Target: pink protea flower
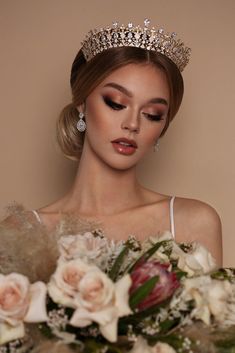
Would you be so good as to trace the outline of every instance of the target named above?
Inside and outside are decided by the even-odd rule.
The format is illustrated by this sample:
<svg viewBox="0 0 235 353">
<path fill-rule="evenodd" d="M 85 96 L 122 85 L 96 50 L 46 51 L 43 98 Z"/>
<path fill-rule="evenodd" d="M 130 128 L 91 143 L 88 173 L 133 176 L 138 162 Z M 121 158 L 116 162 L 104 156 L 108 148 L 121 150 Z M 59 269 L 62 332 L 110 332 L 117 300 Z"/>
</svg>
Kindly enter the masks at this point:
<svg viewBox="0 0 235 353">
<path fill-rule="evenodd" d="M 156 284 L 154 288 L 146 298 L 138 304 L 137 308 L 140 310 L 144 310 L 165 300 L 170 297 L 179 286 L 180 284 L 177 278 L 175 273 L 168 271 L 169 264 L 162 264 L 155 260 L 151 260 L 153 261 L 148 261 L 136 267 L 131 273 L 132 285 L 130 289 L 130 294 L 132 294 L 139 286 L 143 285 L 146 281 L 155 276 L 159 276 L 159 280 Z"/>
</svg>

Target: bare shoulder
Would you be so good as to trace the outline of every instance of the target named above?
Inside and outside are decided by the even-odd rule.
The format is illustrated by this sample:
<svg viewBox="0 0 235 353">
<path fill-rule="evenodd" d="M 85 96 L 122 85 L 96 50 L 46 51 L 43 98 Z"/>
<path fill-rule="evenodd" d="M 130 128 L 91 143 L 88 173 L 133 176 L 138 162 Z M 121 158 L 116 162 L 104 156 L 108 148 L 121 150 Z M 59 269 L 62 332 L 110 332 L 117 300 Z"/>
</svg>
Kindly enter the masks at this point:
<svg viewBox="0 0 235 353">
<path fill-rule="evenodd" d="M 176 198 L 175 203 L 175 213 L 176 231 L 187 241 L 196 241 L 200 242 L 206 246 L 212 253 L 217 260 L 220 265 L 222 262 L 222 232 L 221 221 L 219 216 L 217 212 L 213 207 L 206 203 L 198 200 L 193 199 L 181 198 Z"/>
<path fill-rule="evenodd" d="M 197 200 L 177 197 L 175 201 L 175 207 L 176 211 L 179 215 L 179 216 L 184 218 L 184 221 L 188 227 L 196 228 L 200 230 L 205 227 L 211 227 L 216 228 L 221 225 L 220 218 L 216 210 L 210 205 L 204 202 Z"/>
</svg>

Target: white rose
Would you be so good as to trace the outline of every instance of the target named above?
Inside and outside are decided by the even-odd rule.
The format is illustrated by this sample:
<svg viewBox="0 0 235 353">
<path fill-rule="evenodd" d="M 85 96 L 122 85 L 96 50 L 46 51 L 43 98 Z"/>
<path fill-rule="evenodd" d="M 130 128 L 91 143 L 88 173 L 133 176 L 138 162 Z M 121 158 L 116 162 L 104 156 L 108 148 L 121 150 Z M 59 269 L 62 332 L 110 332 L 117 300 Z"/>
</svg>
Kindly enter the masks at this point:
<svg viewBox="0 0 235 353">
<path fill-rule="evenodd" d="M 222 281 L 213 279 L 209 276 L 202 276 L 194 278 L 185 279 L 184 284 L 184 288 L 183 296 L 188 300 L 195 299 L 195 309 L 192 311 L 191 316 L 201 320 L 208 325 L 211 323 L 212 314 L 217 322 L 223 322 L 228 315 L 231 310 L 230 303 L 233 297 L 233 291 L 232 284 L 227 281 Z"/>
<path fill-rule="evenodd" d="M 80 282 L 79 287 L 79 295 L 78 299 L 80 303 L 78 304 L 86 309 L 93 312 L 101 309 L 111 302 L 114 296 L 115 287 L 113 282 L 108 278 L 106 274 L 96 268 L 95 270 L 90 271 L 84 276 Z"/>
<path fill-rule="evenodd" d="M 41 322 L 47 320 L 46 307 L 46 285 L 41 282 L 37 282 L 31 285 L 30 284 L 28 278 L 20 274 L 14 273 L 7 275 L 0 274 L 0 345 L 12 340 L 23 337 L 25 333 L 24 328 L 23 321 L 28 322 Z"/>
<path fill-rule="evenodd" d="M 216 263 L 214 259 L 208 250 L 203 246 L 201 244 L 195 243 L 192 244 L 193 247 L 190 253 L 185 253 L 174 241 L 171 257 L 178 260 L 178 267 L 183 271 L 187 272 L 188 275 L 191 276 L 209 273 L 217 268 Z"/>
<path fill-rule="evenodd" d="M 122 277 L 118 282 L 114 283 L 100 270 L 98 269 L 91 269 L 82 279 L 79 284 L 79 293 L 76 299 L 77 308 L 72 317 L 70 323 L 76 327 L 84 327 L 96 321 L 99 325 L 100 331 L 105 338 L 112 342 L 117 341 L 117 328 L 118 318 L 130 314 L 131 310 L 129 306 L 129 289 L 131 285 L 131 279 L 129 275 Z"/>
<path fill-rule="evenodd" d="M 138 336 L 138 338 L 133 348 L 130 353 L 176 353 L 176 351 L 169 345 L 167 343 L 159 342 L 155 345 L 153 346 L 149 346 L 146 340 L 145 340 L 140 336 Z"/>
<path fill-rule="evenodd" d="M 50 296 L 56 303 L 70 307 L 76 308 L 75 299 L 78 293 L 79 289 L 79 284 L 81 280 L 84 276 L 93 266 L 90 265 L 79 259 L 75 259 L 77 260 L 73 260 L 66 262 L 59 262 L 56 269 L 55 273 L 52 275 L 50 280 L 48 284 L 48 291 Z"/>
<path fill-rule="evenodd" d="M 224 320 L 228 310 L 229 310 L 228 303 L 229 305 L 229 299 L 233 294 L 232 290 L 232 286 L 230 282 L 226 281 L 213 280 L 207 293 L 207 298 L 210 311 L 214 316 L 217 322 L 219 322 L 223 323 Z"/>
<path fill-rule="evenodd" d="M 83 234 L 69 235 L 61 237 L 58 243 L 60 252 L 63 257 L 67 260 L 86 257 L 89 259 L 94 259 L 100 256 L 105 251 L 108 246 L 108 239 L 98 236 L 94 236 L 91 232 L 87 232 Z"/>
</svg>

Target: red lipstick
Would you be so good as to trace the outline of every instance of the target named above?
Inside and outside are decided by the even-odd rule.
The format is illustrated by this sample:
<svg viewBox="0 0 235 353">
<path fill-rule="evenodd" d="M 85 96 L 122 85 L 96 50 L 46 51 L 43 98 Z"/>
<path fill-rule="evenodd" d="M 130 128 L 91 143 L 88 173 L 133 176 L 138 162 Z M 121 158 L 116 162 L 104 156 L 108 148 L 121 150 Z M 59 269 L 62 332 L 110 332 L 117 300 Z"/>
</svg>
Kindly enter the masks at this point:
<svg viewBox="0 0 235 353">
<path fill-rule="evenodd" d="M 112 144 L 115 151 L 121 154 L 126 155 L 131 155 L 135 152 L 138 147 L 135 141 L 125 138 L 119 138 L 110 142 L 112 143 Z"/>
</svg>

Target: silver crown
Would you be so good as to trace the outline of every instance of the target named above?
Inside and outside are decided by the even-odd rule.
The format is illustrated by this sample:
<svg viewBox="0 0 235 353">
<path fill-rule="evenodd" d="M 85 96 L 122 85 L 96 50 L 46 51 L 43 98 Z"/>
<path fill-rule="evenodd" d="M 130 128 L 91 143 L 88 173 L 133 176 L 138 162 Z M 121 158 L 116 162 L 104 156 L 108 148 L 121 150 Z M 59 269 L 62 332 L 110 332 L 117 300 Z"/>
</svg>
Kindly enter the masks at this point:
<svg viewBox="0 0 235 353">
<path fill-rule="evenodd" d="M 89 31 L 85 39 L 82 43 L 82 51 L 86 60 L 89 61 L 99 53 L 111 48 L 120 47 L 135 47 L 158 52 L 166 56 L 174 62 L 182 73 L 189 60 L 191 49 L 185 46 L 181 40 L 176 38 L 176 32 L 168 33 L 161 29 L 155 29 L 155 27 L 150 28 L 150 20 L 145 19 L 143 29 L 139 25 L 135 26 L 129 22 L 127 26 L 119 25 L 117 21 L 113 23 L 112 27 L 102 28 L 98 30 L 97 29 Z"/>
</svg>

